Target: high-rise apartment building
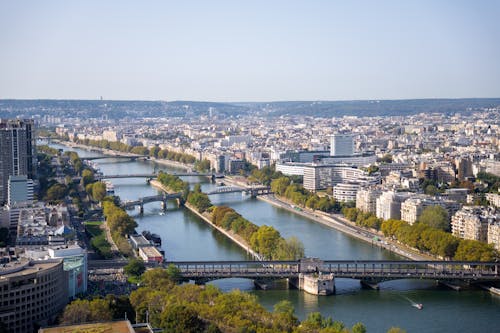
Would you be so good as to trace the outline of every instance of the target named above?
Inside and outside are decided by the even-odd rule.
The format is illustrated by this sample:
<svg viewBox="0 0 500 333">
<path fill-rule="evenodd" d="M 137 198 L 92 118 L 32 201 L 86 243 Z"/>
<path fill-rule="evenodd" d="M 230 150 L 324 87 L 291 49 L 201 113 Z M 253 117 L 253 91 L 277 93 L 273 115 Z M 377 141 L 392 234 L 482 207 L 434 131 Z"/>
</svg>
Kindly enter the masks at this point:
<svg viewBox="0 0 500 333">
<path fill-rule="evenodd" d="M 34 127 L 34 121 L 29 119 L 0 119 L 0 204 L 5 204 L 7 200 L 8 186 L 9 176 L 14 176 L 25 175 L 30 179 L 34 179 L 36 175 L 36 151 Z"/>
<path fill-rule="evenodd" d="M 349 134 L 335 134 L 331 136 L 331 145 L 330 156 L 349 156 L 354 154 L 354 140 L 353 135 Z"/>
</svg>

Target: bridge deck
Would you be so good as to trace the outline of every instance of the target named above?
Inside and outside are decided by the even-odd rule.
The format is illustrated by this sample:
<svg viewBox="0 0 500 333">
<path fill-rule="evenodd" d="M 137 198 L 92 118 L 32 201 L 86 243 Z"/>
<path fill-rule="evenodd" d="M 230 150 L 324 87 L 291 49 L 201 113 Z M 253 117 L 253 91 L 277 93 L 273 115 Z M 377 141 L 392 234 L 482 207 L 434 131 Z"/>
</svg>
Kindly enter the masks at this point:
<svg viewBox="0 0 500 333">
<path fill-rule="evenodd" d="M 491 281 L 500 281 L 498 269 L 498 263 L 469 262 L 431 261 L 326 261 L 319 263 L 303 263 L 295 261 L 278 261 L 250 262 L 246 261 L 224 262 L 200 262 L 171 262 L 177 266 L 184 277 L 194 279 L 213 279 L 233 277 L 248 278 L 287 278 L 296 277 L 301 273 L 315 273 L 332 274 L 336 277 L 341 277 L 365 280 L 370 279 L 386 280 L 393 279 L 412 279 L 416 278 L 442 280 Z"/>
</svg>

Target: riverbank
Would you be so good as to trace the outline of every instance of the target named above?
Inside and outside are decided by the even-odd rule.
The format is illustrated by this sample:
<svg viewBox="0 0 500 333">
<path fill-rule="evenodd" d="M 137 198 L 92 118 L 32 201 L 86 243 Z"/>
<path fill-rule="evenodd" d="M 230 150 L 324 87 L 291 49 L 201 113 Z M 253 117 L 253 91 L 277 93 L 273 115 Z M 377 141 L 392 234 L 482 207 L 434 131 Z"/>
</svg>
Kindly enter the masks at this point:
<svg viewBox="0 0 500 333">
<path fill-rule="evenodd" d="M 249 255 L 253 256 L 257 260 L 262 260 L 257 252 L 251 249 L 250 245 L 242 238 L 231 231 L 226 230 L 216 225 L 212 222 L 208 213 L 199 213 L 196 208 L 192 206 L 188 203 L 185 203 L 185 207 L 202 219 L 212 227 L 220 232 L 230 239 L 236 244 L 246 251 Z"/>
<path fill-rule="evenodd" d="M 275 206 L 305 217 L 313 221 L 332 228 L 358 239 L 362 240 L 377 247 L 383 248 L 391 252 L 411 260 L 436 260 L 436 258 L 418 253 L 416 253 L 410 249 L 383 237 L 381 235 L 356 226 L 346 219 L 338 215 L 332 215 L 321 212 L 311 211 L 304 209 L 298 210 L 293 206 L 277 198 L 273 195 L 264 195 L 262 196 L 258 196 L 257 198 Z"/>
<path fill-rule="evenodd" d="M 91 151 L 97 151 L 107 155 L 114 156 L 118 155 L 122 156 L 139 157 L 149 157 L 148 161 L 149 160 L 157 164 L 168 166 L 181 169 L 187 170 L 191 170 L 195 167 L 192 165 L 170 160 L 162 159 L 125 152 L 117 151 L 98 147 L 90 146 L 85 145 L 67 141 L 58 140 L 57 143 L 64 145 L 68 147 L 75 147 L 86 150 Z"/>
</svg>

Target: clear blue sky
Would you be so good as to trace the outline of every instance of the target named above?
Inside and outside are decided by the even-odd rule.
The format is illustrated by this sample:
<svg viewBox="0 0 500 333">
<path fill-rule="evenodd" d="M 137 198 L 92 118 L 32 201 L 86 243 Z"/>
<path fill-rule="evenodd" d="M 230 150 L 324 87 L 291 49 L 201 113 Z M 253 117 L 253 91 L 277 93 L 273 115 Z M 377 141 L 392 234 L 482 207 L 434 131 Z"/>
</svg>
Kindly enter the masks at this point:
<svg viewBox="0 0 500 333">
<path fill-rule="evenodd" d="M 500 1 L 424 1 L 306 1 L 220 1 L 216 0 L 196 1 L 92 1 L 43 1 L 1 0 L 0 5 L 0 98 L 98 99 L 100 95 L 107 99 L 242 101 L 387 99 L 423 98 L 500 97 Z"/>
</svg>

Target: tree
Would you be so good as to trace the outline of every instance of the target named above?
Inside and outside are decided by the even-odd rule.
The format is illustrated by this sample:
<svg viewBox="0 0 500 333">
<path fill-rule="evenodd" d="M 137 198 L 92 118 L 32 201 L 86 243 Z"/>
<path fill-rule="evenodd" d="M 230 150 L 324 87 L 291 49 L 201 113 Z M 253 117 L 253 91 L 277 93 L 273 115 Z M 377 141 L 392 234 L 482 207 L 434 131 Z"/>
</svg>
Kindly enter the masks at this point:
<svg viewBox="0 0 500 333">
<path fill-rule="evenodd" d="M 185 332 L 186 333 L 196 333 L 204 331 L 204 322 L 198 317 L 198 313 L 193 309 L 187 307 L 183 305 L 175 305 L 177 306 L 168 307 L 163 311 L 161 319 L 161 325 L 164 329 L 164 332 L 169 333 Z"/>
<path fill-rule="evenodd" d="M 271 226 L 263 225 L 259 227 L 257 232 L 253 234 L 250 241 L 252 248 L 267 259 L 272 259 L 277 247 L 278 242 L 281 237 L 278 231 Z"/>
<path fill-rule="evenodd" d="M 68 325 L 88 322 L 103 321 L 108 321 L 112 320 L 112 313 L 109 302 L 104 299 L 96 298 L 90 301 L 88 300 L 76 300 L 71 303 L 65 307 L 62 318 L 62 324 Z"/>
<path fill-rule="evenodd" d="M 433 196 L 438 194 L 439 192 L 439 191 L 436 186 L 435 186 L 431 184 L 429 185 L 427 185 L 424 189 L 424 193 Z"/>
<path fill-rule="evenodd" d="M 429 206 L 425 208 L 419 218 L 419 222 L 420 222 L 433 228 L 440 229 L 440 230 L 449 231 L 450 227 L 448 218 L 448 214 L 447 210 L 442 207 L 438 205 L 433 206 Z"/>
<path fill-rule="evenodd" d="M 45 200 L 50 201 L 56 201 L 63 200 L 66 195 L 67 191 L 67 187 L 66 186 L 62 184 L 56 183 L 49 188 L 45 197 Z"/>
<path fill-rule="evenodd" d="M 353 324 L 352 330 L 351 328 L 352 333 L 365 333 L 367 332 L 366 327 L 361 323 L 359 322 L 354 325 Z"/>
<path fill-rule="evenodd" d="M 106 195 L 106 184 L 102 182 L 99 181 L 92 184 L 92 197 L 97 201 L 102 201 Z"/>
<path fill-rule="evenodd" d="M 141 259 L 132 258 L 124 268 L 124 270 L 125 274 L 137 277 L 141 276 L 144 273 L 145 269 L 145 265 L 143 260 Z"/>
<path fill-rule="evenodd" d="M 91 183 L 94 182 L 94 175 L 92 171 L 88 169 L 84 169 L 82 172 L 82 184 L 85 188 L 86 185 Z"/>
<path fill-rule="evenodd" d="M 285 192 L 285 191 L 290 184 L 290 179 L 287 177 L 281 177 L 277 179 L 276 179 L 271 182 L 271 191 L 279 195 L 283 195 Z"/>
</svg>

